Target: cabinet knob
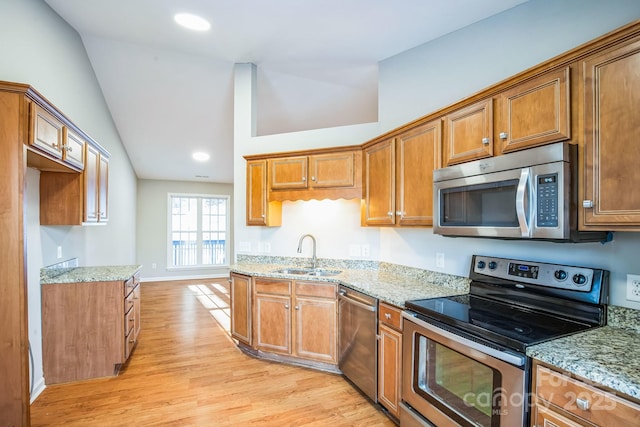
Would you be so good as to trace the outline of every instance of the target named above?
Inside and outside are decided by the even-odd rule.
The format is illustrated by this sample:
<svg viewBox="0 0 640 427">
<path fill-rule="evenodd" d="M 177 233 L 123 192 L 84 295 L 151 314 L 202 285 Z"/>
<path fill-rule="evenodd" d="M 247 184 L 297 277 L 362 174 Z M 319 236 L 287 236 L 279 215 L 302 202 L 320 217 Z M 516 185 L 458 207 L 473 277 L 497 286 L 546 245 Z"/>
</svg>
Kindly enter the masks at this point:
<svg viewBox="0 0 640 427">
<path fill-rule="evenodd" d="M 396 215 L 399 216 L 403 216 L 403 212 L 401 211 L 396 211 Z"/>
<path fill-rule="evenodd" d="M 311 180 L 315 182 L 316 180 L 315 176 L 313 176 L 312 175 Z"/>
<path fill-rule="evenodd" d="M 484 137 L 483 139 L 482 137 L 482 144 L 487 145 L 488 145 L 490 141 L 488 137 Z"/>
<path fill-rule="evenodd" d="M 134 322 L 136 320 L 134 318 L 130 318 L 129 320 L 130 322 Z"/>
<path fill-rule="evenodd" d="M 594 205 L 592 200 L 583 200 L 582 204 L 583 208 L 593 208 Z"/>
<path fill-rule="evenodd" d="M 576 406 L 580 409 L 584 411 L 585 411 L 589 410 L 590 406 L 590 403 L 588 399 L 582 398 L 577 398 L 576 401 Z"/>
<path fill-rule="evenodd" d="M 289 305 L 287 304 L 285 304 L 285 309 L 289 309 Z"/>
<path fill-rule="evenodd" d="M 393 216 L 393 212 L 390 211 L 386 214 L 389 216 Z"/>
<path fill-rule="evenodd" d="M 265 214 L 262 214 L 261 217 L 264 218 L 265 218 Z"/>
<path fill-rule="evenodd" d="M 293 308 L 295 308 L 295 310 L 299 310 L 299 306 L 297 305 Z"/>
<path fill-rule="evenodd" d="M 67 151 L 67 152 L 71 152 L 73 151 L 73 147 L 69 145 L 63 145 L 63 147 L 61 147 Z"/>
<path fill-rule="evenodd" d="M 389 313 L 385 313 L 385 317 L 386 319 L 390 319 L 391 318 L 391 314 Z"/>
<path fill-rule="evenodd" d="M 499 135 L 500 139 L 504 139 L 503 140 L 508 138 L 508 133 L 504 132 L 501 132 Z"/>
<path fill-rule="evenodd" d="M 306 177 L 303 176 L 302 179 L 303 182 L 306 181 Z"/>
</svg>

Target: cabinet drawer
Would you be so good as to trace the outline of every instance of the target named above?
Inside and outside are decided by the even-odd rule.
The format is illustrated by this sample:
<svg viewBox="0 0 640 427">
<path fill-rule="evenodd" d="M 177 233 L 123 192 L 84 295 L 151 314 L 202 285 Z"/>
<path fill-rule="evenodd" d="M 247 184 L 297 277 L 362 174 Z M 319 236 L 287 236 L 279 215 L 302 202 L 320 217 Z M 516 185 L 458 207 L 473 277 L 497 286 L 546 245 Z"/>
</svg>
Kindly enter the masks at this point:
<svg viewBox="0 0 640 427">
<path fill-rule="evenodd" d="M 258 293 L 274 294 L 285 295 L 291 295 L 291 281 L 268 280 L 260 279 L 255 279 L 255 292 Z"/>
<path fill-rule="evenodd" d="M 395 307 L 383 303 L 379 303 L 379 321 L 385 324 L 398 330 L 401 330 L 401 310 Z"/>
<path fill-rule="evenodd" d="M 124 332 L 127 337 L 132 334 L 134 327 L 136 312 L 135 307 L 131 307 L 126 313 L 125 315 L 124 326 Z"/>
<path fill-rule="evenodd" d="M 124 296 L 125 296 L 129 295 L 134 288 L 140 283 L 140 278 L 139 274 L 135 274 L 135 275 L 131 277 L 127 280 L 125 281 L 124 292 Z"/>
<path fill-rule="evenodd" d="M 135 297 L 134 293 L 131 292 L 124 300 L 124 313 L 127 313 L 133 308 L 134 304 Z"/>
<path fill-rule="evenodd" d="M 295 288 L 296 296 L 309 296 L 327 298 L 332 299 L 336 299 L 336 285 L 331 283 L 306 282 L 304 281 L 296 281 Z"/>
<path fill-rule="evenodd" d="M 623 399 L 612 393 L 607 392 L 583 382 L 541 366 L 537 366 L 536 373 L 536 394 L 539 398 L 552 403 L 570 413 L 598 425 L 607 426 L 636 426 L 640 424 L 640 405 Z"/>
</svg>

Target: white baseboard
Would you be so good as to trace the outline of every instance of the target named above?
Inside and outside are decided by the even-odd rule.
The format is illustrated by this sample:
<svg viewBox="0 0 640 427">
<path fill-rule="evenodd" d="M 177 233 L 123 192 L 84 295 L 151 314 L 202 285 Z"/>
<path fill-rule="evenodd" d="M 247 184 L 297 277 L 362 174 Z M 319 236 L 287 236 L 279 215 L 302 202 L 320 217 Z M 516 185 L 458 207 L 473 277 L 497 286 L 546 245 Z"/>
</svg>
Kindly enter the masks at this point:
<svg viewBox="0 0 640 427">
<path fill-rule="evenodd" d="M 33 403 L 41 393 L 45 390 L 46 387 L 43 376 L 34 384 L 34 388 L 32 394 L 31 392 L 30 400 L 30 404 L 34 404 Z"/>
<path fill-rule="evenodd" d="M 203 275 L 177 276 L 153 277 L 141 277 L 141 282 L 171 281 L 186 280 L 203 279 L 207 279 L 228 278 L 230 274 L 226 273 L 215 273 L 217 274 Z"/>
</svg>

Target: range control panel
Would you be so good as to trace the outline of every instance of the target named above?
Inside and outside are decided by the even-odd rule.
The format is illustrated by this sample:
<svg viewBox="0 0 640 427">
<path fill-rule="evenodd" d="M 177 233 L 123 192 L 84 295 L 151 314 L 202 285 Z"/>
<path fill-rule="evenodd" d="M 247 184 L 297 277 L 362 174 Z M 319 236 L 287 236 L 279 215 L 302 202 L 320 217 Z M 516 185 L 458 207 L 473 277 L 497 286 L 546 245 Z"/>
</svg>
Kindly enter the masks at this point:
<svg viewBox="0 0 640 427">
<path fill-rule="evenodd" d="M 480 256 L 475 256 L 475 262 L 473 266 L 473 272 L 480 275 L 547 287 L 586 292 L 591 291 L 594 277 L 594 269 L 556 264 L 543 263 L 501 258 Z"/>
</svg>

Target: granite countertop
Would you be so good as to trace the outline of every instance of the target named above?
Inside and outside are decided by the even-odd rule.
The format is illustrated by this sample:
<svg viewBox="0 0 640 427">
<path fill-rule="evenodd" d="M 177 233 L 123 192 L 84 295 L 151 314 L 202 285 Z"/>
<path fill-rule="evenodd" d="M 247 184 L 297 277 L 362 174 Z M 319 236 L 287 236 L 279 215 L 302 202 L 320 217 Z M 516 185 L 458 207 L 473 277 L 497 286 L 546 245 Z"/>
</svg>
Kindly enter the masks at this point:
<svg viewBox="0 0 640 427">
<path fill-rule="evenodd" d="M 633 352 L 640 347 L 640 311 L 614 306 L 609 306 L 608 325 L 529 347 L 526 352 L 528 356 L 576 375 L 596 385 L 601 385 L 636 399 L 640 399 L 640 358 Z"/>
<path fill-rule="evenodd" d="M 273 271 L 280 268 L 300 266 L 300 258 L 289 259 L 276 257 L 254 257 L 247 256 L 238 258 L 238 264 L 231 266 L 231 271 L 251 276 L 330 282 L 339 283 L 348 287 L 402 308 L 407 300 L 465 294 L 469 291 L 469 279 L 467 278 L 386 263 L 358 262 L 354 261 L 350 262 L 323 260 L 319 267 L 342 270 L 339 274 L 330 276 L 306 276 L 276 273 Z"/>
<path fill-rule="evenodd" d="M 88 282 L 121 281 L 127 280 L 141 269 L 142 265 L 120 265 L 116 266 L 75 267 L 65 268 L 42 268 L 40 274 L 40 284 L 56 284 L 65 283 Z"/>
</svg>

